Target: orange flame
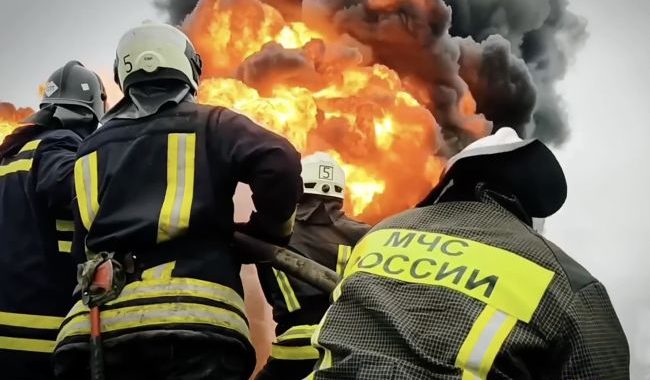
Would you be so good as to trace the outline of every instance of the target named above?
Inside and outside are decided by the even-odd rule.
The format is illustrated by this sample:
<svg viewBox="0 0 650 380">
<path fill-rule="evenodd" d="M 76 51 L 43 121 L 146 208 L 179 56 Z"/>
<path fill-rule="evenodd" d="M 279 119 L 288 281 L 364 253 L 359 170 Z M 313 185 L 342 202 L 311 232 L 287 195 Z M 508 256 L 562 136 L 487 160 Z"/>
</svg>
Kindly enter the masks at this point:
<svg viewBox="0 0 650 380">
<path fill-rule="evenodd" d="M 0 142 L 2 142 L 6 136 L 12 132 L 16 128 L 22 125 L 21 121 L 31 115 L 34 111 L 30 108 L 17 108 L 13 105 L 9 103 L 0 103 Z"/>
<path fill-rule="evenodd" d="M 300 22 L 287 23 L 276 9 L 257 0 L 214 0 L 202 2 L 184 26 L 203 58 L 205 69 L 198 96 L 199 102 L 228 107 L 243 113 L 266 127 L 285 136 L 305 155 L 318 151 L 327 151 L 339 161 L 346 173 L 346 212 L 367 222 L 375 222 L 386 216 L 413 206 L 435 185 L 444 166 L 444 159 L 435 155 L 439 148 L 439 128 L 434 117 L 421 101 L 431 101 L 422 96 L 424 87 L 414 82 L 405 81 L 391 68 L 381 65 L 364 66 L 364 52 L 346 36 L 333 35 L 315 30 Z M 468 90 L 459 107 L 463 115 L 471 118 L 477 108 Z"/>
</svg>

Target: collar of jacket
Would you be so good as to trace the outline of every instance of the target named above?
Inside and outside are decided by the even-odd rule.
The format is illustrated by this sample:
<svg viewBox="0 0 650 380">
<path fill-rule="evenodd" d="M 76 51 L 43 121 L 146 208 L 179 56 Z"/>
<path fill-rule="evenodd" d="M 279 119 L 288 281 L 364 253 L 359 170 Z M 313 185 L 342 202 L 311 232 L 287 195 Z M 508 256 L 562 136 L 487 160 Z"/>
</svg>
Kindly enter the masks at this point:
<svg viewBox="0 0 650 380">
<path fill-rule="evenodd" d="M 100 123 L 104 124 L 113 119 L 140 119 L 155 114 L 165 105 L 169 103 L 178 104 L 183 101 L 194 101 L 190 86 L 181 82 L 173 83 L 165 82 L 160 84 L 148 83 L 139 86 L 135 85 L 129 88 L 128 94 L 121 99 L 114 107 L 105 114 Z"/>
<path fill-rule="evenodd" d="M 334 223 L 344 214 L 342 210 L 343 202 L 339 199 L 330 197 L 304 196 L 298 205 L 296 216 L 296 220 L 309 223 L 310 224 L 329 225 Z"/>
</svg>

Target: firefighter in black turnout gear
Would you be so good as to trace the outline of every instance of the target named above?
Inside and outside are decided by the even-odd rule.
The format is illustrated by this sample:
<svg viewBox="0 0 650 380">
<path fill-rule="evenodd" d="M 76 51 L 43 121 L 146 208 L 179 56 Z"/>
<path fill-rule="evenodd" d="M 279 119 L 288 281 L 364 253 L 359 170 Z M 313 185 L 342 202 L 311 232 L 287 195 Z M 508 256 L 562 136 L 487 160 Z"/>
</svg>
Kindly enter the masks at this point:
<svg viewBox="0 0 650 380">
<path fill-rule="evenodd" d="M 345 173 L 335 160 L 329 154 L 318 152 L 302 160 L 302 176 L 304 188 L 304 194 L 298 205 L 294 231 L 289 244 L 289 248 L 341 274 L 353 247 L 362 236 L 369 230 L 370 226 L 350 219 L 342 212 L 345 182 Z M 272 345 L 271 357 L 256 379 L 261 380 L 280 379 L 284 380 L 303 379 L 312 371 L 318 357 L 318 352 L 311 344 L 311 336 L 330 304 L 330 295 L 323 292 L 266 264 L 258 264 L 258 274 L 267 299 L 273 308 L 273 318 L 277 322 L 276 337 Z"/>
<path fill-rule="evenodd" d="M 374 227 L 355 247 L 340 284 L 333 293 L 334 300 L 313 339 L 323 354 L 311 379 L 518 379 L 629 379 L 629 350 L 625 335 L 603 285 L 560 249 L 533 230 L 531 217 L 544 218 L 559 210 L 566 198 L 566 182 L 561 167 L 550 150 L 538 140 L 522 141 L 511 128 L 501 128 L 496 134 L 477 141 L 450 160 L 440 183 L 419 207 L 386 219 Z"/>
<path fill-rule="evenodd" d="M 291 234 L 296 204 L 302 192 L 299 154 L 287 140 L 259 126 L 247 118 L 225 108 L 199 105 L 194 102 L 202 63 L 188 38 L 179 30 L 169 25 L 148 23 L 132 29 L 123 36 L 117 48 L 115 73 L 125 96 L 102 120 L 102 128 L 85 140 L 80 148 L 75 166 L 75 186 L 78 214 L 73 250 L 85 251 L 90 259 L 102 252 L 112 253 L 126 273 L 126 283 L 118 297 L 102 305 L 100 314 L 106 379 L 248 379 L 255 366 L 254 350 L 250 342 L 240 277 L 241 260 L 230 247 L 234 227 L 232 198 L 238 181 L 250 184 L 256 209 L 247 230 L 261 237 L 286 241 Z M 63 379 L 88 379 L 89 309 L 79 301 L 70 311 L 59 333 L 54 357 L 56 374 Z"/>
<path fill-rule="evenodd" d="M 47 80 L 39 111 L 26 120 L 25 124 L 6 137 L 0 146 L 0 258 L 0 372 L 3 379 L 19 380 L 54 379 L 51 360 L 58 328 L 73 302 L 72 296 L 76 266 L 71 256 L 73 225 L 72 219 L 73 169 L 77 150 L 83 138 L 96 129 L 98 120 L 104 113 L 106 95 L 100 78 L 77 61 L 71 61 L 54 72 Z"/>
</svg>

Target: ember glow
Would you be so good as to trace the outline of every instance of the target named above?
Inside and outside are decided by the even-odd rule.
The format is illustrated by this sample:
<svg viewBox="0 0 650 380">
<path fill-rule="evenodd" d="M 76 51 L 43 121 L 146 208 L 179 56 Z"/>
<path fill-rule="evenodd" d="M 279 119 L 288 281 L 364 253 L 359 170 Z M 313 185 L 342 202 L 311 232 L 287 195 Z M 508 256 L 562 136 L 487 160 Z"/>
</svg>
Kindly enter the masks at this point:
<svg viewBox="0 0 650 380">
<path fill-rule="evenodd" d="M 202 57 L 205 69 L 198 97 L 201 103 L 224 106 L 237 110 L 270 129 L 286 137 L 305 155 L 318 151 L 327 151 L 339 161 L 347 175 L 346 212 L 365 221 L 375 222 L 386 216 L 413 206 L 436 184 L 446 160 L 438 155 L 442 143 L 438 124 L 429 109 L 431 100 L 426 90 L 413 81 L 406 80 L 390 67 L 369 63 L 364 47 L 347 36 L 313 29 L 301 22 L 286 22 L 276 9 L 257 0 L 230 1 L 226 0 L 201 1 L 184 26 Z M 471 121 L 476 111 L 476 105 L 468 89 L 457 109 Z M 476 116 L 477 123 L 484 123 L 484 118 Z M 476 131 L 486 131 L 481 125 Z"/>
</svg>

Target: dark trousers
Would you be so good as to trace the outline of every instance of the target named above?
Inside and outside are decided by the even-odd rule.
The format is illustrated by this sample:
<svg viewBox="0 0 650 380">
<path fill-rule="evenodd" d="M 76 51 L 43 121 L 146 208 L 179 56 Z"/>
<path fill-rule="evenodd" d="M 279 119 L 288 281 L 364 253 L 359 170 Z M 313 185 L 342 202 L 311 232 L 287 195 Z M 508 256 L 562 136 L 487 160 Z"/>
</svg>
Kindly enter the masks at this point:
<svg viewBox="0 0 650 380">
<path fill-rule="evenodd" d="M 269 358 L 266 364 L 260 372 L 256 375 L 255 380 L 301 380 L 308 376 L 314 369 L 317 360 L 284 360 Z"/>
<path fill-rule="evenodd" d="M 254 355 L 251 363 L 251 354 L 239 345 L 227 344 L 223 342 L 212 342 L 191 340 L 185 341 L 178 339 L 149 339 L 132 341 L 110 347 L 104 347 L 104 357 L 106 380 L 246 380 L 252 372 L 254 365 Z M 89 380 L 90 376 L 87 351 L 78 350 L 67 352 L 57 352 L 55 362 L 55 371 L 59 380 Z"/>
</svg>

